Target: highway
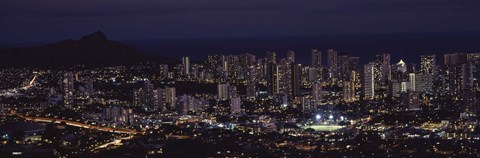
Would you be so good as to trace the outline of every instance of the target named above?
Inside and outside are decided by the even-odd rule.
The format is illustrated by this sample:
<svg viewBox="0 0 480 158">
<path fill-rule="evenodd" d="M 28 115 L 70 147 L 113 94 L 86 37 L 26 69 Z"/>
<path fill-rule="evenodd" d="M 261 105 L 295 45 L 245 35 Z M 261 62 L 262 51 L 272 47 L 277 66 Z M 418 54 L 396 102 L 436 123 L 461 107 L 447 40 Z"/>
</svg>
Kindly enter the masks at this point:
<svg viewBox="0 0 480 158">
<path fill-rule="evenodd" d="M 123 140 L 126 140 L 134 138 L 132 137 L 134 136 L 129 136 L 127 137 L 123 137 L 117 138 L 112 141 L 98 146 L 93 149 L 92 152 L 94 152 L 107 147 L 111 145 L 114 145 L 119 146 L 124 145 L 120 142 Z"/>
<path fill-rule="evenodd" d="M 34 117 L 20 116 L 19 114 L 19 117 L 23 118 L 30 121 L 39 122 L 51 123 L 52 122 L 58 124 L 64 122 L 66 123 L 66 125 L 78 127 L 82 128 L 91 129 L 107 132 L 117 133 L 122 134 L 143 134 L 143 132 L 139 132 L 131 129 L 119 128 L 103 127 L 99 126 L 95 126 L 84 123 L 67 120 L 53 118 L 39 117 Z"/>
</svg>

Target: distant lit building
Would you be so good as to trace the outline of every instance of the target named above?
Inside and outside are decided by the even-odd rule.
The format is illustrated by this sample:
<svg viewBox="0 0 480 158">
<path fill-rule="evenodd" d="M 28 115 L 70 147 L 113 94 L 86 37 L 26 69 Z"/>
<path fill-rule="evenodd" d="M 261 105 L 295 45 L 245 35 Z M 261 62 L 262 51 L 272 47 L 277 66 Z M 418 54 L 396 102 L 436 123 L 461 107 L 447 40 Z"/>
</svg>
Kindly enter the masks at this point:
<svg viewBox="0 0 480 158">
<path fill-rule="evenodd" d="M 277 59 L 276 52 L 274 51 L 268 51 L 266 57 L 266 62 L 269 63 L 276 63 Z"/>
<path fill-rule="evenodd" d="M 366 65 L 364 65 L 364 66 L 362 74 L 362 89 L 363 99 L 367 100 L 371 100 L 375 98 L 375 63 L 370 63 Z"/>
<path fill-rule="evenodd" d="M 423 74 L 429 74 L 433 75 L 435 71 L 436 65 L 436 56 L 434 55 L 421 55 L 420 72 Z"/>
<path fill-rule="evenodd" d="M 320 103 L 322 100 L 323 95 L 322 90 L 322 85 L 320 81 L 316 81 L 318 82 L 313 83 L 312 87 L 312 91 L 311 93 L 313 101 L 316 105 L 320 105 Z"/>
<path fill-rule="evenodd" d="M 161 64 L 160 71 L 160 78 L 163 79 L 167 79 L 169 75 L 168 76 L 169 70 L 169 68 L 167 64 L 163 64 L 162 66 Z"/>
<path fill-rule="evenodd" d="M 287 62 L 291 63 L 295 63 L 295 52 L 291 50 L 287 52 Z"/>
<path fill-rule="evenodd" d="M 280 85 L 279 70 L 278 66 L 274 63 L 268 63 L 267 66 L 266 75 L 267 87 L 267 91 L 269 95 L 274 95 L 279 93 Z"/>
<path fill-rule="evenodd" d="M 337 51 L 335 51 L 331 49 L 330 48 L 327 52 L 327 54 L 328 62 L 327 60 L 328 65 L 329 77 L 335 81 L 338 76 L 338 55 Z"/>
<path fill-rule="evenodd" d="M 182 73 L 183 77 L 188 78 L 190 78 L 190 72 L 191 70 L 190 61 L 189 57 L 182 57 Z"/>
<path fill-rule="evenodd" d="M 312 68 L 321 68 L 322 66 L 322 64 L 321 59 L 322 61 L 321 55 L 321 51 L 320 51 L 317 49 L 313 49 L 311 50 L 312 62 Z"/>
<path fill-rule="evenodd" d="M 247 97 L 252 98 L 256 98 L 256 91 L 257 85 L 256 87 L 257 82 L 256 73 L 256 68 L 254 66 L 250 66 L 248 67 L 247 78 Z"/>
<path fill-rule="evenodd" d="M 236 96 L 236 97 L 231 98 L 230 103 L 231 114 L 240 114 L 242 112 L 241 109 L 241 101 L 240 97 Z"/>
<path fill-rule="evenodd" d="M 166 87 L 165 90 L 165 104 L 168 108 L 169 107 L 173 108 L 176 104 L 176 88 L 174 87 Z"/>
<path fill-rule="evenodd" d="M 404 109 L 412 110 L 413 109 L 419 109 L 420 103 L 420 97 L 419 92 L 415 91 L 408 91 L 407 93 L 403 93 L 402 96 L 402 104 Z"/>
<path fill-rule="evenodd" d="M 68 108 L 73 108 L 74 104 L 75 97 L 74 92 L 74 76 L 72 72 L 65 72 L 63 76 L 63 80 L 62 84 L 63 88 L 63 94 L 64 92 L 63 98 L 64 106 Z"/>
<path fill-rule="evenodd" d="M 217 85 L 217 98 L 220 100 L 225 100 L 229 99 L 229 84 L 227 83 L 222 83 Z"/>
<path fill-rule="evenodd" d="M 375 68 L 375 73 L 376 89 L 381 88 L 381 86 L 385 86 L 386 83 L 391 80 L 391 67 L 390 54 L 382 53 L 383 54 L 378 54 L 376 55 Z"/>
<path fill-rule="evenodd" d="M 455 53 L 451 54 L 444 54 L 444 64 L 447 65 L 457 65 L 462 64 L 466 62 L 467 62 L 467 54 L 461 53 Z"/>
<path fill-rule="evenodd" d="M 291 65 L 292 71 L 291 79 L 292 89 L 292 94 L 291 92 L 292 97 L 294 96 L 298 96 L 300 95 L 300 91 L 301 73 L 301 65 L 292 63 L 294 64 Z"/>
</svg>

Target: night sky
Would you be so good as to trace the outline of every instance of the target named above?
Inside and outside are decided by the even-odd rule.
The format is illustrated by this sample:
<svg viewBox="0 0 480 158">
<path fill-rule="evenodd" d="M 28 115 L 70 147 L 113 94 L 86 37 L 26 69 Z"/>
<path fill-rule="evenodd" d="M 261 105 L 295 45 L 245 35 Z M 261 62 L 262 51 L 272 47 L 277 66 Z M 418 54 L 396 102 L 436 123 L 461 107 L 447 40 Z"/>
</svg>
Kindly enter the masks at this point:
<svg viewBox="0 0 480 158">
<path fill-rule="evenodd" d="M 358 34 L 407 33 L 440 32 L 480 32 L 480 0 L 299 0 L 162 0 L 37 0 L 1 0 L 0 5 L 0 43 L 12 43 L 50 41 L 57 41 L 65 39 L 74 38 L 99 30 L 105 32 L 110 38 L 120 40 L 203 38 L 223 38 L 275 36 Z"/>
</svg>

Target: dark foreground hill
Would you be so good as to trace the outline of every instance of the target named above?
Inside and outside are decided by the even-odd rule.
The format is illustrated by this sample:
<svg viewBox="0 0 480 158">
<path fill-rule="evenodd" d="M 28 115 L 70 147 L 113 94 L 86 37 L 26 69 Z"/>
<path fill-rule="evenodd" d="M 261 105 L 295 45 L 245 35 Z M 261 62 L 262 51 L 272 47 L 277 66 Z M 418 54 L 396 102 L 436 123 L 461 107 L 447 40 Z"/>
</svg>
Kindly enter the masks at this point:
<svg viewBox="0 0 480 158">
<path fill-rule="evenodd" d="M 98 31 L 88 35 L 87 35 L 78 40 L 67 40 L 54 44 L 50 44 L 38 47 L 18 48 L 8 48 L 0 49 L 0 67 L 24 67 L 28 66 L 37 67 L 57 67 L 77 65 L 96 66 L 102 66 L 125 65 L 137 63 L 143 61 L 154 61 L 161 62 L 165 60 L 164 58 L 148 56 L 133 48 L 116 41 L 109 41 L 103 32 Z"/>
</svg>

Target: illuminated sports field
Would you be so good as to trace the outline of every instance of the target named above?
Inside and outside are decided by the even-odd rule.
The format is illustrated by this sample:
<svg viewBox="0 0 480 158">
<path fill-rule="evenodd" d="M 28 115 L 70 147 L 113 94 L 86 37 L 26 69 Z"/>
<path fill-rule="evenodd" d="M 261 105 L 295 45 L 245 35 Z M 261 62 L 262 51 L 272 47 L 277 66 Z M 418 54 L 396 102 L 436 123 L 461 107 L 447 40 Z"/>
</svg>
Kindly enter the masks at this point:
<svg viewBox="0 0 480 158">
<path fill-rule="evenodd" d="M 330 125 L 312 125 L 308 126 L 304 126 L 303 129 L 311 128 L 318 132 L 321 131 L 334 131 L 345 127 L 346 126 Z"/>
</svg>

